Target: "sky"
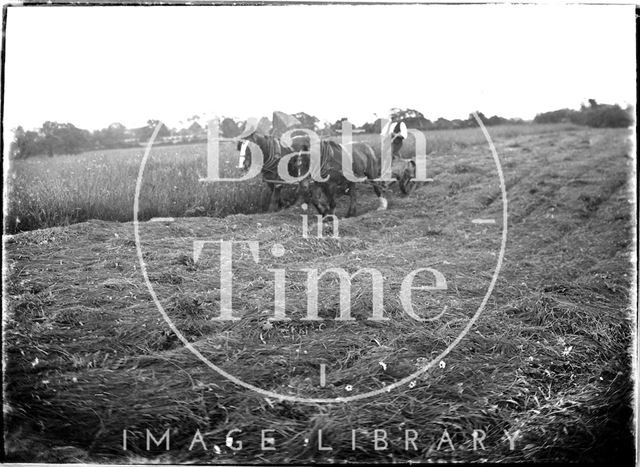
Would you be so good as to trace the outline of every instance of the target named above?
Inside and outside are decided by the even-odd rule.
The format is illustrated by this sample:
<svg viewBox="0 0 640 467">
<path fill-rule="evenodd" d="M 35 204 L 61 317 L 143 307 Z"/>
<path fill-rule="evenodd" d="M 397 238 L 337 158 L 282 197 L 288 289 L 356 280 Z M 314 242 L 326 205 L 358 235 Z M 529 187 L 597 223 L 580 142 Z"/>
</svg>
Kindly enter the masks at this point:
<svg viewBox="0 0 640 467">
<path fill-rule="evenodd" d="M 589 98 L 624 106 L 635 103 L 635 31 L 633 6 L 589 5 L 555 6 L 543 5 L 290 5 L 284 6 L 142 7 L 10 7 L 7 16 L 5 76 L 5 128 L 37 128 L 46 120 L 71 123 L 94 131 L 117 121 L 130 128 L 142 126 L 150 119 L 159 119 L 172 127 L 189 126 L 185 119 L 198 114 L 204 121 L 214 116 L 239 118 L 270 116 L 275 109 L 291 113 L 303 111 L 331 123 L 344 116 L 357 125 L 388 115 L 391 107 L 419 109 L 427 118 L 465 118 L 474 110 L 506 117 L 533 118 L 536 113 L 565 107 L 577 108 Z"/>
</svg>

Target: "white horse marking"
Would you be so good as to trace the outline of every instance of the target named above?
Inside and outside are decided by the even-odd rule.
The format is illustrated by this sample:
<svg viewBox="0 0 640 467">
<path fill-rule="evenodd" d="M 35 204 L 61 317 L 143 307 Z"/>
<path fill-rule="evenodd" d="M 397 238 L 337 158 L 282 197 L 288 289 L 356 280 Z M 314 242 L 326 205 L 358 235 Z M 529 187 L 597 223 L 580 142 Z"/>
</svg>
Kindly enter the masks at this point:
<svg viewBox="0 0 640 467">
<path fill-rule="evenodd" d="M 246 152 L 248 145 L 248 141 L 243 141 L 241 145 L 240 152 L 240 154 L 237 168 L 243 168 L 246 156 Z"/>
</svg>

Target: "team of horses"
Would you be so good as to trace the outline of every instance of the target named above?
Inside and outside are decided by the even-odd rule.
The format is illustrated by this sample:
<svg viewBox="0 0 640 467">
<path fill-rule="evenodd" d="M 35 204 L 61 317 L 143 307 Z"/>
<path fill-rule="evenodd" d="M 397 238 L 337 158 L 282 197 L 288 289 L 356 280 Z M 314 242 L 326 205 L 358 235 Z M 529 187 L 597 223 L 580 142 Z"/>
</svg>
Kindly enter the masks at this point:
<svg viewBox="0 0 640 467">
<path fill-rule="evenodd" d="M 391 182 L 380 181 L 383 161 L 380 153 L 376 153 L 370 144 L 363 142 L 352 142 L 347 146 L 326 138 L 314 143 L 319 145 L 319 174 L 314 179 L 310 176 L 303 177 L 303 173 L 308 175 L 311 162 L 311 142 L 306 133 L 290 139 L 291 144 L 285 145 L 277 138 L 254 131 L 238 143 L 237 148 L 239 152 L 239 167 L 248 170 L 251 165 L 252 153 L 248 141 L 258 146 L 263 153 L 262 178 L 270 189 L 269 211 L 274 211 L 282 207 L 281 190 L 286 181 L 278 174 L 278 168 L 284 157 L 289 156 L 285 167 L 289 176 L 297 182 L 297 199 L 312 203 L 321 216 L 335 215 L 336 197 L 343 193 L 348 194 L 350 200 L 346 217 L 356 216 L 357 207 L 357 182 L 371 185 L 379 201 L 379 210 L 385 210 L 388 204 L 384 195 L 388 190 L 390 183 L 397 182 L 402 193 L 407 195 L 413 187 L 416 170 L 414 160 L 400 157 L 400 150 L 407 135 L 406 126 L 400 122 L 394 122 L 383 137 L 383 144 L 390 145 L 391 157 Z M 351 162 L 351 168 L 343 166 L 345 160 Z M 350 157 L 342 157 L 347 153 Z"/>
</svg>

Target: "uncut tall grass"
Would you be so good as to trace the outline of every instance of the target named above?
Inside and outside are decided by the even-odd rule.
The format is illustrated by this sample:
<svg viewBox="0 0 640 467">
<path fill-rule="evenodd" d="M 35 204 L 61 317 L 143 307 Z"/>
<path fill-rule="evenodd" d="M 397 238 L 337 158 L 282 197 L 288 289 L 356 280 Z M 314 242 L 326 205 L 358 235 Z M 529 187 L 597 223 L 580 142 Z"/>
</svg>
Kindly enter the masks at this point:
<svg viewBox="0 0 640 467">
<path fill-rule="evenodd" d="M 80 222 L 92 219 L 123 222 L 132 220 L 136 181 L 144 151 L 141 147 L 122 150 L 97 151 L 76 155 L 31 158 L 12 162 L 7 176 L 7 214 L 5 218 L 5 232 L 9 233 Z M 259 177 L 243 182 L 202 183 L 198 180 L 206 176 L 206 144 L 153 148 L 147 161 L 141 185 L 139 220 L 147 220 L 153 217 L 176 217 L 190 215 L 222 216 L 238 212 L 249 213 L 264 210 L 268 201 L 268 190 Z M 241 175 L 235 167 L 237 155 L 232 144 L 221 142 L 221 171 L 224 176 Z"/>
</svg>

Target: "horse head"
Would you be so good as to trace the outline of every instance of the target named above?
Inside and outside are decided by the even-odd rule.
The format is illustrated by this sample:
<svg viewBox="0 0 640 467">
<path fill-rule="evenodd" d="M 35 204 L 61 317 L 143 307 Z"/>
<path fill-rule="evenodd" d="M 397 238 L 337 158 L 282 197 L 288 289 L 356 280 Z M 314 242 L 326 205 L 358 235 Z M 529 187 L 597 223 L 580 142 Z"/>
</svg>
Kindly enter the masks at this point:
<svg viewBox="0 0 640 467">
<path fill-rule="evenodd" d="M 248 171 L 251 163 L 251 152 L 248 146 L 248 140 L 239 140 L 237 144 L 237 149 L 239 152 L 238 168 L 243 169 L 245 172 Z"/>
<path fill-rule="evenodd" d="M 399 156 L 399 152 L 403 145 L 404 140 L 408 137 L 408 131 L 405 122 L 397 122 L 390 125 L 390 131 L 389 136 L 391 139 L 392 156 L 394 157 Z"/>
<path fill-rule="evenodd" d="M 256 144 L 263 151 L 263 156 L 265 158 L 268 150 L 266 142 L 267 137 L 254 131 L 238 141 L 236 149 L 239 151 L 239 155 L 238 168 L 248 171 L 251 165 L 252 157 L 251 149 L 249 144 L 250 142 Z"/>
</svg>

